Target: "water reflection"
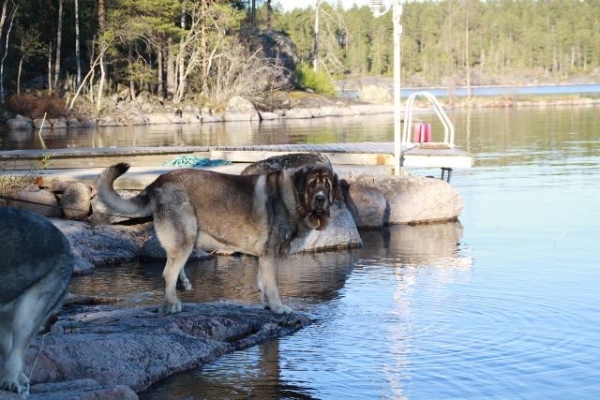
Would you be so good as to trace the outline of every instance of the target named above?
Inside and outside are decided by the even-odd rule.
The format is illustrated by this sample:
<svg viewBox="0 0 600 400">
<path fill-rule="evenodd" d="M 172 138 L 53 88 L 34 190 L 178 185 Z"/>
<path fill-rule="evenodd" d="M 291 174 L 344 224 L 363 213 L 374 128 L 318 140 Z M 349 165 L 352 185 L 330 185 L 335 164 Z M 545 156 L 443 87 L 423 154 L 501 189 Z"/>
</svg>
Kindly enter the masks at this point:
<svg viewBox="0 0 600 400">
<path fill-rule="evenodd" d="M 280 294 L 295 307 L 307 308 L 306 303 L 317 303 L 337 298 L 358 256 L 358 250 L 301 254 L 291 255 L 279 265 Z M 257 257 L 242 256 L 218 256 L 208 261 L 189 261 L 184 268 L 194 288 L 191 292 L 179 292 L 182 301 L 195 302 L 222 301 L 234 301 L 246 304 L 259 304 L 259 299 L 256 282 L 258 267 Z M 72 278 L 71 293 L 122 298 L 124 306 L 159 304 L 162 299 L 162 271 L 165 263 L 137 260 L 117 268 L 100 268 L 92 275 Z"/>
<path fill-rule="evenodd" d="M 267 144 L 322 143 L 375 141 L 388 141 L 393 138 L 389 128 L 393 122 L 387 114 L 367 118 L 357 117 L 281 120 L 257 122 L 237 122 L 178 125 L 162 125 L 115 127 L 99 127 L 95 128 L 46 130 L 42 132 L 42 137 L 47 148 L 82 148 L 168 146 L 221 146 L 226 145 Z M 0 131 L 0 149 L 5 150 L 28 149 L 41 149 L 43 146 L 37 131 Z"/>
<path fill-rule="evenodd" d="M 360 234 L 364 244 L 363 257 L 369 254 L 376 259 L 380 260 L 391 261 L 400 265 L 419 265 L 423 266 L 432 265 L 442 266 L 463 263 L 455 260 L 463 260 L 456 254 L 463 231 L 462 225 L 458 221 L 442 224 L 402 225 L 393 226 L 383 230 L 365 231 Z M 369 249 L 377 250 L 370 253 Z"/>
<path fill-rule="evenodd" d="M 143 399 L 175 399 L 198 398 L 206 399 L 281 398 L 308 399 L 334 396 L 350 382 L 348 398 L 372 398 L 372 394 L 381 391 L 382 387 L 372 388 L 372 382 L 359 383 L 363 376 L 384 376 L 390 385 L 384 390 L 399 393 L 392 382 L 399 379 L 399 366 L 408 350 L 402 351 L 413 332 L 403 330 L 413 310 L 407 297 L 422 271 L 429 271 L 425 278 L 431 283 L 433 273 L 438 284 L 448 284 L 448 270 L 463 270 L 471 264 L 470 258 L 461 253 L 459 243 L 462 236 L 462 225 L 456 223 L 409 226 L 393 226 L 382 230 L 362 231 L 363 247 L 360 251 L 323 253 L 292 256 L 280 270 L 281 287 L 285 297 L 297 308 L 313 314 L 319 322 L 292 337 L 274 341 L 230 355 L 197 371 L 176 375 L 154 386 L 141 395 Z M 233 283 L 236 287 L 248 285 L 252 282 L 255 268 L 245 265 L 251 275 Z M 394 347 L 382 353 L 382 347 L 391 341 Z M 381 316 L 381 309 L 392 310 L 385 316 Z M 400 355 L 396 361 L 387 354 Z M 322 386 L 328 383 L 332 383 L 332 390 Z M 365 360 L 365 354 L 370 354 L 370 361 Z M 387 365 L 381 370 L 382 361 Z"/>
</svg>

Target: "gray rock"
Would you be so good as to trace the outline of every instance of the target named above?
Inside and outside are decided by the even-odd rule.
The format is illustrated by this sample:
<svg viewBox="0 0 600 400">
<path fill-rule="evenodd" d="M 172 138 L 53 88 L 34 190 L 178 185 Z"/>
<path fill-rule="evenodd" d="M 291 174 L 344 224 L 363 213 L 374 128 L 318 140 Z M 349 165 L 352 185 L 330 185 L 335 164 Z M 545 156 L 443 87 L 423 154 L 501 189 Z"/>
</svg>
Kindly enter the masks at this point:
<svg viewBox="0 0 600 400">
<path fill-rule="evenodd" d="M 62 117 L 57 118 L 49 119 L 49 121 L 53 129 L 66 129 L 67 127 L 67 122 L 66 118 Z"/>
<path fill-rule="evenodd" d="M 50 129 L 53 127 L 52 126 L 49 120 L 40 118 L 38 118 L 33 120 L 33 124 L 35 129 L 37 130 L 42 129 Z"/>
<path fill-rule="evenodd" d="M 147 226 L 118 226 L 102 225 L 96 226 L 83 222 L 60 219 L 52 219 L 53 224 L 65 234 L 71 246 L 75 259 L 75 274 L 82 274 L 89 273 L 92 266 L 119 265 L 136 257 L 146 234 Z"/>
<path fill-rule="evenodd" d="M 263 120 L 268 121 L 277 120 L 280 118 L 280 114 L 273 112 L 261 112 L 260 115 L 260 119 Z"/>
<path fill-rule="evenodd" d="M 61 198 L 61 206 L 66 217 L 73 220 L 83 220 L 87 219 L 91 206 L 91 190 L 89 186 L 80 182 L 76 182 L 67 186 Z"/>
<path fill-rule="evenodd" d="M 419 176 L 392 177 L 388 176 L 362 176 L 357 178 L 355 182 L 350 182 L 350 186 L 357 181 L 367 185 L 375 187 L 381 191 L 389 203 L 390 209 L 389 224 L 407 224 L 439 222 L 456 220 L 462 211 L 463 207 L 462 199 L 458 193 L 453 187 L 443 180 Z"/>
<path fill-rule="evenodd" d="M 259 116 L 256 111 L 248 112 L 244 112 L 226 111 L 222 117 L 224 122 L 237 122 L 244 121 L 259 120 Z"/>
<path fill-rule="evenodd" d="M 285 118 L 292 119 L 308 119 L 312 118 L 316 114 L 320 114 L 320 110 L 319 112 L 316 108 L 300 108 L 298 109 L 294 109 L 286 110 L 285 114 Z"/>
<path fill-rule="evenodd" d="M 327 156 L 317 152 L 313 152 L 309 153 L 293 153 L 277 156 L 273 156 L 263 160 L 253 163 L 244 169 L 241 173 L 242 175 L 259 174 L 268 173 L 284 169 L 296 168 L 304 165 L 315 164 L 325 165 L 332 169 L 331 163 Z"/>
<path fill-rule="evenodd" d="M 229 99 L 226 107 L 227 111 L 234 113 L 244 113 L 248 114 L 255 113 L 256 110 L 252 102 L 240 96 L 234 96 Z"/>
<path fill-rule="evenodd" d="M 67 122 L 68 127 L 73 128 L 82 128 L 83 126 L 83 125 L 78 119 L 74 118 L 70 118 Z"/>
<path fill-rule="evenodd" d="M 32 120 L 26 117 L 19 115 L 18 115 L 14 118 L 8 119 L 6 123 L 9 130 L 32 130 L 33 126 L 33 124 Z"/>
<path fill-rule="evenodd" d="M 19 209 L 26 210 L 48 217 L 62 217 L 62 212 L 57 198 L 53 193 L 41 189 L 35 185 L 30 185 L 18 191 L 13 197 L 14 200 L 9 202 L 9 206 Z"/>
<path fill-rule="evenodd" d="M 120 125 L 116 120 L 115 118 L 111 116 L 107 116 L 97 120 L 97 126 L 102 127 L 107 127 L 118 126 Z"/>
<path fill-rule="evenodd" d="M 337 200 L 332 207 L 329 223 L 326 229 L 320 231 L 312 230 L 305 235 L 298 238 L 292 241 L 290 247 L 290 253 L 321 251 L 333 249 L 341 249 L 354 248 L 362 246 L 362 241 L 351 213 L 347 208 L 343 201 Z"/>
<path fill-rule="evenodd" d="M 264 83 L 267 88 L 293 89 L 295 86 L 295 72 L 298 59 L 296 46 L 289 36 L 281 32 L 270 30 L 260 32 L 255 36 L 250 38 L 250 47 L 253 52 L 258 51 L 258 55 L 263 58 L 277 60 L 274 62 L 282 68 L 273 69 L 272 72 L 264 77 Z"/>
<path fill-rule="evenodd" d="M 363 182 L 358 182 L 350 186 L 345 200 L 358 228 L 372 228 L 383 227 L 389 223 L 390 213 L 390 207 L 388 202 L 383 194 L 378 188 L 368 185 Z"/>
<path fill-rule="evenodd" d="M 110 384 L 106 385 L 99 384 L 96 380 L 89 378 L 84 379 L 79 379 L 50 383 L 42 383 L 31 386 L 31 394 L 27 400 L 35 400 L 39 399 L 48 400 L 96 400 L 100 399 L 105 400 L 134 400 L 138 399 L 137 394 L 130 388 L 126 386 Z M 0 399 L 4 400 L 1 391 L 0 393 Z"/>
<path fill-rule="evenodd" d="M 155 235 L 154 229 L 151 229 L 149 233 L 151 235 L 149 239 L 144 243 L 139 251 L 138 256 L 142 258 L 152 259 L 159 260 L 167 260 L 166 252 L 160 243 L 159 239 Z M 208 253 L 203 250 L 195 248 L 192 252 L 187 261 L 193 261 L 204 260 L 212 258 L 212 255 Z"/>
<path fill-rule="evenodd" d="M 32 384 L 80 379 L 93 379 L 101 385 L 125 385 L 138 392 L 174 373 L 197 368 L 223 355 L 278 337 L 292 333 L 311 323 L 310 318 L 300 313 L 277 316 L 261 307 L 246 307 L 223 303 L 207 304 L 184 304 L 181 313 L 166 315 L 156 312 L 156 307 L 122 309 L 112 306 L 92 306 L 64 309 L 49 334 L 37 337 L 26 354 L 26 364 L 29 368 L 37 360 L 33 371 L 25 371 L 31 378 Z"/>
</svg>

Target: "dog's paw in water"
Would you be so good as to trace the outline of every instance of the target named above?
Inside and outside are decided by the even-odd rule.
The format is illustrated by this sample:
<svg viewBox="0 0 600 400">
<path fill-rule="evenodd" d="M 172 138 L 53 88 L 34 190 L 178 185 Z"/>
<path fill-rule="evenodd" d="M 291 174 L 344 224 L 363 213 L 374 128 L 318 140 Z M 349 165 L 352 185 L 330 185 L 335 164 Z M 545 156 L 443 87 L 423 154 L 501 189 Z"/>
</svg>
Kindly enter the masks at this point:
<svg viewBox="0 0 600 400">
<path fill-rule="evenodd" d="M 181 312 L 182 308 L 181 302 L 179 300 L 174 303 L 168 303 L 166 301 L 163 305 L 162 309 L 165 314 L 172 314 L 176 313 Z"/>
<path fill-rule="evenodd" d="M 190 291 L 194 288 L 189 280 L 190 279 L 186 279 L 182 281 L 181 280 L 181 284 L 184 290 L 186 291 Z"/>
</svg>

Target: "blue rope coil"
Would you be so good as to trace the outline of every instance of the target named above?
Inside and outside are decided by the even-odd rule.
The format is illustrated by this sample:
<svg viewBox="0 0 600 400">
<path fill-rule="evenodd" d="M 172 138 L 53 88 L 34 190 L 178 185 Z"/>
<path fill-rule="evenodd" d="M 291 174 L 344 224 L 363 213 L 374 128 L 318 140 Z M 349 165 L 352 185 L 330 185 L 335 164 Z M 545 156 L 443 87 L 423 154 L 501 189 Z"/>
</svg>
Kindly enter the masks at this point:
<svg viewBox="0 0 600 400">
<path fill-rule="evenodd" d="M 218 159 L 211 160 L 211 159 L 204 157 L 199 157 L 187 155 L 183 155 L 175 158 L 175 159 L 165 162 L 165 165 L 170 166 L 191 168 L 210 167 L 214 166 L 227 165 L 231 164 L 231 162 L 226 160 Z"/>
</svg>

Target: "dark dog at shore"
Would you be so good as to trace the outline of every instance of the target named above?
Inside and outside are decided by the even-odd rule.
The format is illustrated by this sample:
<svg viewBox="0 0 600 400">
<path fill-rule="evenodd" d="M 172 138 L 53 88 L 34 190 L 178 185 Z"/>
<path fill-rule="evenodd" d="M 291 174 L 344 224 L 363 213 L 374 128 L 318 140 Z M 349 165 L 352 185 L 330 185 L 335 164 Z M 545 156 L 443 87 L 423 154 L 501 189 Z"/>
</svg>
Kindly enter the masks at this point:
<svg viewBox="0 0 600 400">
<path fill-rule="evenodd" d="M 326 228 L 334 198 L 340 193 L 337 176 L 330 168 L 320 165 L 309 165 L 289 171 L 282 170 L 260 175 L 231 175 L 204 170 L 184 169 L 171 171 L 162 175 L 135 197 L 128 199 L 122 197 L 113 189 L 113 182 L 129 169 L 129 165 L 121 163 L 106 169 L 96 182 L 100 199 L 114 212 L 123 215 L 152 215 L 157 235 L 167 254 L 167 262 L 163 272 L 165 287 L 164 312 L 172 313 L 181 311 L 181 304 L 176 295 L 176 285 L 178 277 L 185 289 L 190 290 L 191 285 L 185 274 L 183 267 L 195 245 L 205 250 L 227 249 L 259 257 L 258 283 L 263 304 L 277 314 L 293 312 L 291 308 L 282 304 L 279 295 L 277 283 L 277 259 L 288 252 L 291 241 L 313 229 L 320 230 Z"/>
<path fill-rule="evenodd" d="M 0 288 L 0 358 L 4 363 L 0 379 L 0 388 L 26 395 L 29 391 L 29 380 L 23 371 L 25 353 L 31 342 L 52 314 L 58 311 L 67 292 L 74 264 L 74 260 L 69 243 L 64 235 L 46 218 L 30 212 L 0 206 L 0 273 L 2 277 Z"/>
</svg>

